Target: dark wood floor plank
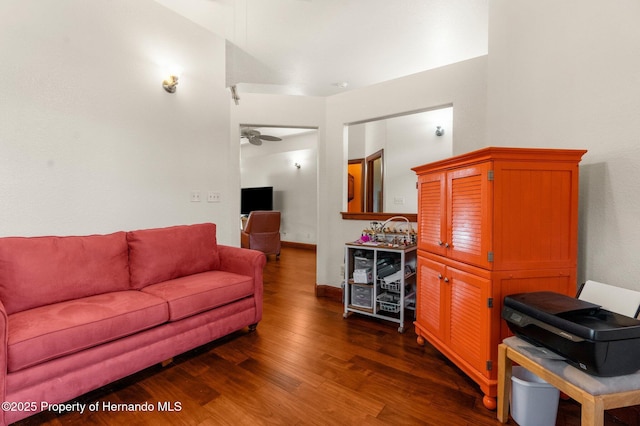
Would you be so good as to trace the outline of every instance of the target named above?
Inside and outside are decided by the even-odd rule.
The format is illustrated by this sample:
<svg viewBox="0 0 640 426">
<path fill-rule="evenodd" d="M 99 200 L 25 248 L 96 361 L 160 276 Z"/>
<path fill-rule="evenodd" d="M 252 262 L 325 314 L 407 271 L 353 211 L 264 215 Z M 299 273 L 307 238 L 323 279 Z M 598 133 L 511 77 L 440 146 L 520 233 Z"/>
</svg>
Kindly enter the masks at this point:
<svg viewBox="0 0 640 426">
<path fill-rule="evenodd" d="M 230 426 L 243 425 L 248 425 L 252 424 L 259 425 L 261 424 L 261 419 L 254 416 L 250 413 L 245 411 L 242 407 L 238 405 L 231 399 L 225 395 L 221 395 L 220 397 L 206 405 L 204 407 L 208 416 L 207 420 L 198 425 Z"/>
<path fill-rule="evenodd" d="M 337 422 L 343 422 L 340 424 L 359 424 L 363 422 L 367 416 L 371 416 L 376 417 L 384 407 L 384 403 L 376 398 L 370 398 L 343 386 L 333 381 L 327 380 L 319 388 L 313 388 L 308 386 L 304 386 L 299 389 L 296 394 L 301 400 L 310 401 L 314 401 L 314 405 L 320 408 L 323 419 L 330 419 Z"/>
</svg>

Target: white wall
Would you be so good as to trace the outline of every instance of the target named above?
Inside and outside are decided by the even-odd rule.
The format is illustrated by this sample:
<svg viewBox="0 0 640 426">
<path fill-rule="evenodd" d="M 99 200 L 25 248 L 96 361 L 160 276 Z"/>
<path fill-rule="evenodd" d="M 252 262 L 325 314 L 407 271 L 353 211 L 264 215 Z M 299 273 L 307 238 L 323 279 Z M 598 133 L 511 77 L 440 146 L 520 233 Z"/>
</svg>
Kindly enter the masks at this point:
<svg viewBox="0 0 640 426">
<path fill-rule="evenodd" d="M 357 237 L 368 222 L 356 221 L 343 221 L 339 213 L 347 208 L 343 184 L 346 183 L 347 145 L 343 140 L 344 124 L 442 106 L 454 105 L 454 111 L 459 111 L 458 125 L 455 112 L 452 134 L 461 136 L 460 145 L 475 148 L 484 143 L 486 56 L 443 68 L 429 71 L 405 78 L 327 98 L 240 93 L 240 104 L 231 106 L 231 132 L 239 137 L 239 125 L 309 127 L 318 127 L 318 206 L 316 243 L 318 248 L 317 267 L 317 284 L 339 286 L 342 279 L 339 272 L 343 262 L 343 243 Z M 239 189 L 241 184 L 238 178 L 237 212 L 239 216 Z M 331 137 L 326 133 L 331 129 Z"/>
<path fill-rule="evenodd" d="M 217 223 L 219 241 L 228 243 L 237 238 L 237 218 L 228 214 L 225 199 L 229 191 L 229 176 L 239 175 L 237 162 L 230 162 L 229 135 L 229 96 L 224 87 L 224 41 L 150 0 L 58 0 L 54 2 L 35 0 L 3 0 L 0 6 L 0 72 L 4 83 L 0 103 L 0 235 L 84 234 L 209 221 Z M 167 94 L 160 83 L 172 62 L 182 68 L 177 93 Z M 189 203 L 190 190 L 220 191 L 223 203 Z"/>
<path fill-rule="evenodd" d="M 452 153 L 453 125 L 453 107 L 441 108 L 352 125 L 348 125 L 348 159 L 365 158 L 384 148 L 384 212 L 407 213 L 417 213 L 416 174 L 410 169 L 416 166 L 450 157 Z M 446 132 L 441 137 L 434 134 L 438 125 Z"/>
<path fill-rule="evenodd" d="M 265 141 L 260 147 L 247 143 L 241 144 L 241 187 L 253 187 L 272 186 L 274 190 L 274 210 L 281 210 L 281 237 L 283 241 L 316 244 L 317 222 L 317 131 L 313 130 L 304 133 L 284 137 L 282 141 Z M 295 163 L 300 164 L 300 168 L 296 168 Z"/>
<path fill-rule="evenodd" d="M 324 137 L 325 98 L 266 94 L 240 93 L 239 105 L 231 104 L 231 138 L 236 141 L 240 141 L 240 125 L 260 126 L 293 127 L 316 129 L 316 152 L 306 151 L 299 154 L 310 155 L 308 160 L 303 160 L 302 167 L 299 171 L 291 165 L 285 165 L 286 172 L 276 179 L 279 185 L 291 185 L 291 190 L 299 194 L 300 183 L 310 188 L 300 198 L 284 209 L 292 208 L 293 220 L 283 217 L 283 225 L 285 233 L 282 240 L 314 244 L 317 238 L 316 233 L 321 231 L 318 227 L 318 219 L 317 182 L 323 178 L 323 174 L 318 165 L 318 151 Z M 240 214 L 240 188 L 248 184 L 238 176 L 233 178 L 232 185 L 235 189 L 235 200 L 229 210 L 237 219 Z M 236 157 L 236 164 L 240 163 L 240 144 L 236 142 L 232 147 Z M 286 163 L 288 154 L 272 157 L 276 161 Z M 285 182 L 289 177 L 301 180 Z M 302 220 L 301 216 L 306 214 L 310 216 Z M 263 181 L 252 178 L 252 182 Z M 301 202 L 308 203 L 302 207 Z M 262 148 L 269 143 L 264 142 Z M 313 161 L 310 156 L 315 154 Z M 310 146 L 305 145 L 305 151 Z"/>
<path fill-rule="evenodd" d="M 453 107 L 447 107 L 439 109 L 423 112 L 419 114 L 402 116 L 387 120 L 387 142 L 385 148 L 385 170 L 384 181 L 385 211 L 390 212 L 417 212 L 417 204 L 416 175 L 410 168 L 430 162 L 450 157 L 453 151 Z M 435 132 L 438 125 L 445 129 L 443 136 L 437 136 Z"/>
<path fill-rule="evenodd" d="M 640 291 L 640 263 L 637 256 L 640 251 L 640 192 L 640 71 L 640 3 L 636 0 L 619 0 L 611 2 L 596 0 L 537 1 L 513 0 L 493 0 L 490 4 L 489 83 L 488 126 L 491 145 L 572 148 L 588 149 L 581 167 L 579 250 L 578 280 L 591 279 Z"/>
<path fill-rule="evenodd" d="M 339 212 L 346 211 L 346 171 L 348 148 L 343 140 L 344 125 L 351 123 L 443 106 L 453 106 L 453 154 L 463 153 L 486 145 L 486 105 L 487 57 L 483 56 L 455 64 L 372 86 L 347 92 L 327 98 L 326 119 L 326 133 L 319 148 L 319 227 L 317 250 L 317 284 L 339 286 L 343 278 L 340 272 L 343 264 L 344 243 L 356 239 L 368 222 L 341 219 Z"/>
</svg>

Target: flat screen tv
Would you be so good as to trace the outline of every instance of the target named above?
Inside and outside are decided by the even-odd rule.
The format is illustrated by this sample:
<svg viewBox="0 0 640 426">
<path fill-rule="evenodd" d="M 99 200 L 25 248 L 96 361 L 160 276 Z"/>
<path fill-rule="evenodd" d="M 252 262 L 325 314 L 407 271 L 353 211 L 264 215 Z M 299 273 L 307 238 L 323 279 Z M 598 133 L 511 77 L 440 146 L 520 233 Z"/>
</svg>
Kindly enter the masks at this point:
<svg viewBox="0 0 640 426">
<path fill-rule="evenodd" d="M 273 210 L 273 187 L 255 187 L 251 188 L 241 188 L 241 214 L 246 215 L 255 210 Z"/>
</svg>

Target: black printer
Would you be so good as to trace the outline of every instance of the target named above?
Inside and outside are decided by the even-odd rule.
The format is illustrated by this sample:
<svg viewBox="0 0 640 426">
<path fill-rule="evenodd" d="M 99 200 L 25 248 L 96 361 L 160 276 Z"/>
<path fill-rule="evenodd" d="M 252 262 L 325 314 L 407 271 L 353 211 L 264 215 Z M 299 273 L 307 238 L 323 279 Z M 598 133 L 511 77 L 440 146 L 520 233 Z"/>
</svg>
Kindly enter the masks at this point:
<svg viewBox="0 0 640 426">
<path fill-rule="evenodd" d="M 561 294 L 552 292 L 532 292 L 505 296 L 503 305 L 502 316 L 514 334 L 538 346 L 543 346 L 564 357 L 571 364 L 590 374 L 603 377 L 630 374 L 640 369 L 640 321 L 636 319 L 606 310 L 597 305 Z"/>
</svg>

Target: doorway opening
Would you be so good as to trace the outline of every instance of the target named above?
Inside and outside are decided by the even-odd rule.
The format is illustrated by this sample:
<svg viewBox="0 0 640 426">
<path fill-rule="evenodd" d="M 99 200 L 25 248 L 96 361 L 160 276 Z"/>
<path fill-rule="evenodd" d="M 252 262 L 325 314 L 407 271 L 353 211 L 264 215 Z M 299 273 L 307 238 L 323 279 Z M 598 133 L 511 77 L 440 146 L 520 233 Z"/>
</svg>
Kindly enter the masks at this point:
<svg viewBox="0 0 640 426">
<path fill-rule="evenodd" d="M 281 237 L 283 244 L 302 245 L 310 245 L 315 247 L 317 235 L 317 198 L 318 175 L 317 158 L 318 132 L 317 128 L 306 128 L 279 126 L 254 126 L 241 124 L 241 134 L 247 134 L 246 128 L 259 132 L 264 138 L 261 144 L 251 144 L 247 137 L 241 137 L 240 160 L 240 180 L 242 188 L 273 187 L 273 210 L 281 211 Z"/>
</svg>

